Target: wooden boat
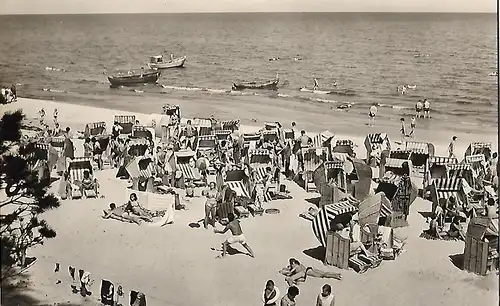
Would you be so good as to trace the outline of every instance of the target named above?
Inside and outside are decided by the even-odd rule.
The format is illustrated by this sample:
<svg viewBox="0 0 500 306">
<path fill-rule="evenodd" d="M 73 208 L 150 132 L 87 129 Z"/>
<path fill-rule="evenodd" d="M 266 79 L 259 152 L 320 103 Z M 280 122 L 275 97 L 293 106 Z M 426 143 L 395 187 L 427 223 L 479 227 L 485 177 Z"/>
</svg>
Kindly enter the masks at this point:
<svg viewBox="0 0 500 306">
<path fill-rule="evenodd" d="M 155 71 L 135 72 L 131 72 L 130 70 L 128 74 L 121 73 L 111 76 L 107 76 L 108 80 L 110 83 L 110 87 L 129 86 L 144 84 L 148 83 L 153 84 L 157 82 L 161 74 L 161 71 L 153 70 Z"/>
<path fill-rule="evenodd" d="M 232 90 L 256 89 L 277 90 L 278 88 L 279 78 L 274 79 L 276 80 L 271 80 L 267 82 L 263 83 L 251 82 L 233 83 Z"/>
<path fill-rule="evenodd" d="M 157 56 L 152 56 L 150 57 L 150 61 L 148 65 L 151 69 L 162 69 L 175 68 L 179 68 L 183 67 L 186 61 L 187 57 L 185 56 L 178 58 L 173 58 L 169 60 L 164 60 L 164 59 L 163 55 L 155 55 Z"/>
</svg>

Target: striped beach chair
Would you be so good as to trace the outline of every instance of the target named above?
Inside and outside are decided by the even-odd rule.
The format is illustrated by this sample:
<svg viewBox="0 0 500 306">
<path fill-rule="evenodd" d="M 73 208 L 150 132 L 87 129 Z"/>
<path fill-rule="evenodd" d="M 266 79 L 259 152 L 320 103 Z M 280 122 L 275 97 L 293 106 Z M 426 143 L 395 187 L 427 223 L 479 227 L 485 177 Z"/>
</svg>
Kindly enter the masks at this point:
<svg viewBox="0 0 500 306">
<path fill-rule="evenodd" d="M 136 120 L 136 116 L 134 115 L 115 115 L 114 118 L 114 122 L 116 122 L 123 128 L 120 133 L 121 134 L 132 134 L 132 129 L 135 124 Z"/>
<path fill-rule="evenodd" d="M 440 178 L 434 179 L 431 188 L 432 211 L 436 211 L 435 210 L 441 198 L 442 199 L 449 200 L 453 196 L 457 200 L 457 204 L 462 206 L 466 206 L 466 196 L 462 185 L 463 179 L 455 177 L 453 178 Z"/>
<path fill-rule="evenodd" d="M 475 155 L 470 155 L 465 157 L 465 163 L 469 164 L 470 165 L 474 175 L 477 176 L 481 174 L 486 172 L 486 159 L 484 155 L 482 154 L 477 154 Z"/>
<path fill-rule="evenodd" d="M 156 170 L 154 164 L 153 160 L 150 158 L 138 157 L 134 157 L 128 164 L 125 168 L 129 174 L 132 179 L 140 178 L 145 179 L 154 178 Z"/>
<path fill-rule="evenodd" d="M 132 137 L 137 138 L 143 138 L 148 139 L 154 141 L 156 137 L 154 128 L 150 127 L 151 126 L 134 125 L 132 129 Z"/>
<path fill-rule="evenodd" d="M 404 170 L 403 165 L 406 163 L 408 166 L 409 171 L 408 175 L 411 175 L 413 166 L 411 160 L 407 159 L 387 158 L 381 160 L 380 169 L 380 176 L 378 177 L 383 177 L 385 173 L 389 171 L 394 173 L 398 175 L 402 175 L 404 174 Z"/>
<path fill-rule="evenodd" d="M 85 130 L 84 133 L 85 137 L 91 137 L 105 134 L 106 132 L 106 123 L 104 122 L 92 122 L 94 123 L 89 123 L 85 126 Z"/>
<path fill-rule="evenodd" d="M 212 120 L 211 119 L 203 118 L 194 118 L 190 119 L 186 118 L 182 118 L 181 121 L 181 127 L 185 127 L 187 125 L 187 121 L 191 119 L 191 125 L 196 128 L 197 131 L 199 136 L 210 135 L 214 134 L 213 133 L 212 124 Z"/>
<path fill-rule="evenodd" d="M 215 151 L 217 147 L 217 139 L 215 135 L 203 135 L 205 136 L 200 136 L 198 137 L 198 141 L 196 146 L 198 152 L 205 153 L 208 151 Z"/>
<path fill-rule="evenodd" d="M 244 144 L 244 146 L 250 150 L 255 149 L 256 149 L 258 143 L 261 139 L 261 137 L 260 133 L 253 133 L 251 134 L 243 134 Z"/>
<path fill-rule="evenodd" d="M 312 229 L 315 236 L 318 240 L 322 246 L 326 247 L 326 239 L 328 231 L 332 229 L 330 226 L 338 216 L 345 214 L 354 214 L 357 210 L 352 201 L 348 200 L 344 200 L 337 203 L 326 205 L 322 208 L 314 218 L 312 222 Z"/>
<path fill-rule="evenodd" d="M 239 119 L 237 120 L 229 120 L 223 121 L 221 122 L 222 128 L 222 130 L 229 130 L 234 131 L 239 130 L 240 126 L 240 121 Z"/>
<path fill-rule="evenodd" d="M 313 146 L 314 147 L 325 147 L 330 148 L 331 146 L 331 142 L 335 135 L 331 132 L 327 130 L 320 133 L 319 133 L 312 138 Z"/>
<path fill-rule="evenodd" d="M 150 145 L 151 144 L 149 140 L 144 138 L 131 138 L 127 145 L 127 153 L 129 156 L 138 157 L 143 156 L 145 155 L 147 150 Z"/>
<path fill-rule="evenodd" d="M 366 150 L 367 158 L 371 155 L 372 151 L 377 150 L 384 151 L 386 150 L 391 151 L 391 145 L 390 140 L 387 134 L 385 133 L 373 133 L 367 135 L 364 141 L 364 143 Z"/>
<path fill-rule="evenodd" d="M 271 152 L 266 149 L 257 149 L 253 150 L 249 150 L 248 154 L 249 158 L 249 164 L 251 168 L 254 172 L 254 177 L 255 183 L 259 183 L 264 181 L 264 179 L 267 175 L 267 168 L 271 168 L 271 174 L 274 174 L 275 174 L 277 169 L 273 162 Z M 278 192 L 279 184 L 279 180 L 277 181 L 274 180 L 274 175 L 273 176 L 270 181 L 267 182 L 268 186 L 268 192 L 264 195 L 265 201 L 272 201 L 272 195 L 270 194 Z"/>
<path fill-rule="evenodd" d="M 477 155 L 482 154 L 484 155 L 486 161 L 490 160 L 492 156 L 492 143 L 488 142 L 473 142 L 472 144 L 471 142 L 465 152 L 465 157 L 473 155 Z"/>
<path fill-rule="evenodd" d="M 465 179 L 470 186 L 474 186 L 474 175 L 473 170 L 470 164 L 462 163 L 458 164 L 447 164 L 446 166 L 447 178 L 451 179 L 452 178 L 461 178 Z"/>
<path fill-rule="evenodd" d="M 305 188 L 307 192 L 315 192 L 316 188 L 313 175 L 315 170 L 325 162 L 328 158 L 328 152 L 327 148 L 320 147 L 318 148 L 302 148 L 302 153 L 304 165 L 302 176 L 305 183 Z"/>
<path fill-rule="evenodd" d="M 214 133 L 218 142 L 225 140 L 228 140 L 230 135 L 233 132 L 230 130 L 215 130 Z"/>
<path fill-rule="evenodd" d="M 405 144 L 405 150 L 411 152 L 410 158 L 412 162 L 414 167 L 425 168 L 425 164 L 430 156 L 434 156 L 435 152 L 434 146 L 432 143 L 420 142 L 415 142 L 407 141 Z"/>
<path fill-rule="evenodd" d="M 180 107 L 181 106 L 177 105 L 166 104 L 162 106 L 162 114 L 170 116 L 175 115 L 177 115 L 180 119 Z"/>
<path fill-rule="evenodd" d="M 273 129 L 271 130 L 264 130 L 261 132 L 264 142 L 275 142 L 273 141 L 280 142 L 279 131 L 278 129 Z"/>
<path fill-rule="evenodd" d="M 249 175 L 248 171 L 245 167 L 241 167 L 234 165 L 232 166 L 228 166 L 224 171 L 224 177 L 225 175 L 224 183 L 228 185 L 231 189 L 235 191 L 237 195 L 242 197 L 251 198 L 250 193 L 248 189 L 249 181 Z"/>
<path fill-rule="evenodd" d="M 64 147 L 65 137 L 63 136 L 58 136 L 56 137 L 51 137 L 50 140 L 50 145 L 58 151 L 62 151 Z"/>
<path fill-rule="evenodd" d="M 354 158 L 356 155 L 354 151 L 354 149 L 355 145 L 353 141 L 348 139 L 341 139 L 336 141 L 335 147 L 332 149 L 332 153 L 345 153 L 349 155 L 350 157 Z"/>
<path fill-rule="evenodd" d="M 444 157 L 434 156 L 430 156 L 427 160 L 424 171 L 423 182 L 423 188 L 426 189 L 431 185 L 433 180 L 437 178 L 446 178 L 446 164 L 457 164 L 458 160 L 455 158 Z"/>
<path fill-rule="evenodd" d="M 202 178 L 200 171 L 194 166 L 190 165 L 190 160 L 195 159 L 195 152 L 191 150 L 182 150 L 174 153 L 176 161 L 177 170 L 181 171 L 185 181 L 188 182 L 201 182 Z"/>
<path fill-rule="evenodd" d="M 264 123 L 264 130 L 270 131 L 275 130 L 277 130 L 281 128 L 282 127 L 281 123 L 277 122 L 268 122 Z"/>
<path fill-rule="evenodd" d="M 331 180 L 333 180 L 337 186 L 343 190 L 343 191 L 347 191 L 347 182 L 346 175 L 344 169 L 344 163 L 345 161 L 336 160 L 334 161 L 328 161 L 324 162 L 324 168 L 326 181 L 328 182 Z"/>
<path fill-rule="evenodd" d="M 94 176 L 93 170 L 92 163 L 91 159 L 87 157 L 77 157 L 70 161 L 68 166 L 69 180 L 69 191 L 71 199 L 76 199 L 84 197 L 82 196 L 91 197 L 96 197 L 98 193 L 98 189 L 97 180 Z M 80 186 L 84 178 L 84 171 L 88 171 L 92 180 L 94 184 L 94 188 L 90 189 L 84 189 L 82 193 Z"/>
</svg>

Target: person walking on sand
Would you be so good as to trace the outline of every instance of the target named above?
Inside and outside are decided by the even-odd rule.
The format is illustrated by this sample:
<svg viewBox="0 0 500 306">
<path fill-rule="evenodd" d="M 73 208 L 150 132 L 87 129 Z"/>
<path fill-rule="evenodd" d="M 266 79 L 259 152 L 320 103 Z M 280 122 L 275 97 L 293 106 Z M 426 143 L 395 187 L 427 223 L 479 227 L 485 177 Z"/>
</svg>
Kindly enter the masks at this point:
<svg viewBox="0 0 500 306">
<path fill-rule="evenodd" d="M 411 119 L 410 126 L 410 131 L 409 136 L 413 138 L 414 137 L 414 133 L 416 126 L 416 120 L 414 115 Z"/>
<path fill-rule="evenodd" d="M 370 106 L 369 115 L 369 124 L 367 124 L 371 127 L 373 127 L 375 123 L 375 118 L 378 110 L 376 104 L 377 103 L 373 103 L 371 107 Z"/>
<path fill-rule="evenodd" d="M 448 146 L 448 153 L 450 158 L 456 158 L 455 151 L 455 146 L 457 138 L 457 136 L 453 136 L 451 141 L 449 145 Z"/>
<path fill-rule="evenodd" d="M 401 142 L 403 143 L 405 139 L 406 135 L 406 132 L 405 119 L 403 118 L 400 119 L 401 125 L 400 131 L 401 135 Z"/>
<path fill-rule="evenodd" d="M 330 285 L 326 284 L 322 287 L 322 289 L 321 293 L 317 296 L 316 306 L 334 306 L 335 304 L 335 297 L 332 293 L 332 289 Z"/>
<path fill-rule="evenodd" d="M 58 110 L 59 109 L 55 108 L 53 114 L 53 116 L 54 126 L 57 122 L 58 124 Z"/>
<path fill-rule="evenodd" d="M 426 99 L 424 99 L 423 107 L 424 113 L 424 118 L 430 118 L 430 102 Z"/>
<path fill-rule="evenodd" d="M 293 135 L 293 139 L 296 139 L 298 137 L 298 133 L 296 125 L 296 122 L 292 122 L 291 124 L 291 128 Z"/>
<path fill-rule="evenodd" d="M 415 107 L 416 113 L 416 118 L 420 118 L 422 117 L 422 113 L 423 105 L 421 101 L 422 100 L 418 100 L 416 103 Z"/>
<path fill-rule="evenodd" d="M 267 280 L 266 285 L 262 295 L 262 301 L 264 304 L 264 306 L 277 306 L 276 302 L 279 300 L 280 296 L 280 292 L 279 288 L 275 286 L 275 284 L 273 280 Z"/>
<path fill-rule="evenodd" d="M 288 289 L 287 294 L 281 299 L 280 306 L 296 306 L 296 302 L 295 300 L 296 298 L 299 294 L 299 288 L 295 286 L 290 286 Z"/>
<path fill-rule="evenodd" d="M 236 220 L 233 213 L 229 213 L 228 216 L 229 223 L 227 225 L 223 230 L 214 229 L 214 233 L 223 234 L 229 230 L 232 234 L 232 236 L 222 243 L 222 256 L 218 256 L 217 258 L 224 258 L 227 252 L 227 247 L 232 244 L 239 243 L 248 251 L 248 255 L 253 258 L 255 257 L 254 253 L 250 247 L 246 242 L 239 220 Z"/>
<path fill-rule="evenodd" d="M 45 117 L 45 112 L 44 108 L 41 108 L 39 112 L 40 122 L 41 125 L 44 126 L 45 126 L 45 121 L 44 123 Z"/>
</svg>

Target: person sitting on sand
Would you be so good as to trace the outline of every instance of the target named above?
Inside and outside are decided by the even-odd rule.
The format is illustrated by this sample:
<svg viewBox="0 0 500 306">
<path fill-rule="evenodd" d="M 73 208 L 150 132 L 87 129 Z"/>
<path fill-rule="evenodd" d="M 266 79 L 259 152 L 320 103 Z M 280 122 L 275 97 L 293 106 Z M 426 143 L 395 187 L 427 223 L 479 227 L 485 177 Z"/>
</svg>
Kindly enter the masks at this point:
<svg viewBox="0 0 500 306">
<path fill-rule="evenodd" d="M 437 218 L 435 213 L 434 212 L 431 216 L 431 219 L 429 223 L 429 229 L 426 231 L 431 237 L 439 239 L 442 239 L 438 225 Z"/>
<path fill-rule="evenodd" d="M 341 280 L 342 277 L 340 273 L 331 272 L 327 272 L 316 269 L 312 267 L 306 267 L 300 263 L 297 259 L 293 258 L 289 258 L 289 266 L 286 267 L 280 270 L 279 273 L 285 276 L 285 280 L 289 286 L 296 285 L 300 282 L 305 282 L 307 277 L 308 276 L 318 278 L 331 278 Z"/>
<path fill-rule="evenodd" d="M 142 221 L 140 217 L 131 214 L 127 209 L 127 207 L 128 203 L 118 207 L 117 208 L 115 203 L 112 203 L 109 205 L 110 209 L 108 210 L 103 210 L 104 215 L 101 217 L 104 219 L 113 219 L 124 222 L 127 221 L 131 223 L 135 223 L 138 225 L 140 225 Z"/>
<path fill-rule="evenodd" d="M 448 232 L 448 236 L 455 238 L 459 238 L 464 241 L 465 241 L 465 235 L 463 230 L 460 224 L 460 220 L 458 217 L 454 217 L 450 225 L 450 228 Z"/>
<path fill-rule="evenodd" d="M 236 220 L 233 213 L 229 213 L 228 216 L 229 223 L 227 225 L 223 230 L 214 229 L 214 233 L 225 234 L 228 230 L 232 232 L 232 236 L 222 243 L 222 257 L 225 257 L 227 251 L 227 247 L 232 244 L 239 243 L 249 252 L 248 256 L 255 257 L 254 253 L 250 247 L 246 242 L 246 240 L 243 234 L 241 226 L 239 220 Z M 217 257 L 220 258 L 220 256 Z"/>
<path fill-rule="evenodd" d="M 266 281 L 266 285 L 262 295 L 262 302 L 264 302 L 264 306 L 276 306 L 276 302 L 279 300 L 280 296 L 280 292 L 279 288 L 275 286 L 274 281 L 270 280 Z"/>
<path fill-rule="evenodd" d="M 134 192 L 130 194 L 130 199 L 127 204 L 127 210 L 147 221 L 152 223 L 152 217 L 154 217 L 153 214 L 139 204 L 137 196 Z"/>
<path fill-rule="evenodd" d="M 98 192 L 98 184 L 97 180 L 92 178 L 90 175 L 90 171 L 87 169 L 85 169 L 83 173 L 83 177 L 81 183 L 80 189 L 82 194 L 84 194 L 84 190 L 94 190 L 94 191 L 97 196 Z"/>
<path fill-rule="evenodd" d="M 350 227 L 345 227 L 341 224 L 339 223 L 335 225 L 336 229 L 343 238 L 351 240 L 350 241 L 350 256 L 357 255 L 355 254 L 361 253 L 367 256 L 372 256 L 375 254 L 373 254 L 367 250 L 365 246 L 359 241 L 357 235 L 353 235 L 353 229 L 352 231 Z"/>
<path fill-rule="evenodd" d="M 296 286 L 293 286 L 289 287 L 286 295 L 281 299 L 280 306 L 295 306 L 296 304 L 295 298 L 299 295 L 299 288 L 296 287 Z"/>
</svg>

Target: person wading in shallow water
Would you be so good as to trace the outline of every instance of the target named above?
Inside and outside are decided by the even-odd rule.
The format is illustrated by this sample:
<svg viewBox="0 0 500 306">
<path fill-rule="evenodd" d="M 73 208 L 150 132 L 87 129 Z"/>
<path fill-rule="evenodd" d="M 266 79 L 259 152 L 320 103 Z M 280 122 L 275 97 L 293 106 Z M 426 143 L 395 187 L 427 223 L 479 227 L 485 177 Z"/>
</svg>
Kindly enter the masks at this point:
<svg viewBox="0 0 500 306">
<path fill-rule="evenodd" d="M 228 245 L 239 243 L 249 252 L 248 256 L 255 257 L 254 253 L 248 244 L 247 244 L 241 228 L 240 222 L 235 219 L 234 213 L 229 213 L 228 216 L 229 223 L 227 225 L 223 230 L 214 229 L 214 233 L 223 234 L 229 230 L 232 234 L 232 236 L 222 243 L 222 256 L 218 256 L 217 258 L 225 257 L 227 250 Z"/>
</svg>

